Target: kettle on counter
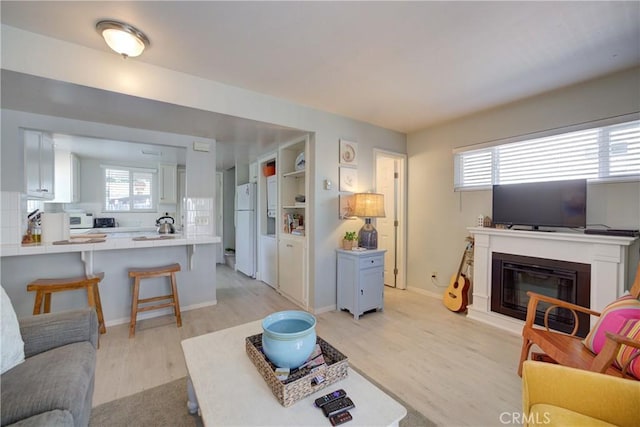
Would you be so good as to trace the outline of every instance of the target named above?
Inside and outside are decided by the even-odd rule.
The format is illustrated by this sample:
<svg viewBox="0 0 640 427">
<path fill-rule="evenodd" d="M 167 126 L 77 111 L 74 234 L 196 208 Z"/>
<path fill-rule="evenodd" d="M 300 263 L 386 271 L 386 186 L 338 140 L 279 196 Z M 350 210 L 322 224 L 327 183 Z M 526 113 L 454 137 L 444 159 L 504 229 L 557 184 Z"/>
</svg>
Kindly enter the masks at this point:
<svg viewBox="0 0 640 427">
<path fill-rule="evenodd" d="M 163 234 L 171 234 L 175 233 L 175 225 L 174 227 L 175 222 L 174 218 L 168 215 L 168 211 L 164 214 L 166 215 L 161 217 L 156 220 L 156 224 L 158 233 Z M 171 223 L 167 222 L 171 219 Z"/>
</svg>

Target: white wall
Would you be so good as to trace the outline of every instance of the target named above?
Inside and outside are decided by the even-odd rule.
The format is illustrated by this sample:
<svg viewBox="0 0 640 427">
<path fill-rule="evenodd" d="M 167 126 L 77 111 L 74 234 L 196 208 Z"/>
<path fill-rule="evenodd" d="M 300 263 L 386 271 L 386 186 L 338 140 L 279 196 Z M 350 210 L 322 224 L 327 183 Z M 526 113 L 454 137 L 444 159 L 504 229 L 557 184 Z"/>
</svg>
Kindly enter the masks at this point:
<svg viewBox="0 0 640 427">
<path fill-rule="evenodd" d="M 438 272 L 440 285 L 446 286 L 451 275 L 456 272 L 465 246 L 466 227 L 475 225 L 476 217 L 481 214 L 491 216 L 491 191 L 453 192 L 453 158 L 452 149 L 475 144 L 640 111 L 640 98 L 637 91 L 640 86 L 640 69 L 636 68 L 600 79 L 538 96 L 436 126 L 408 135 L 409 191 L 408 286 L 439 294 L 445 290 L 434 285 L 430 278 L 432 272 Z M 587 220 L 590 224 L 600 223 L 619 228 L 640 228 L 640 182 L 616 184 L 589 184 Z"/>
<path fill-rule="evenodd" d="M 303 106 L 262 94 L 222 84 L 144 63 L 144 59 L 123 61 L 117 55 L 88 48 L 2 25 L 2 68 L 14 71 L 164 102 L 306 130 L 312 133 L 311 195 L 313 216 L 310 225 L 310 247 L 311 307 L 317 310 L 332 309 L 336 302 L 336 263 L 335 250 L 345 229 L 359 229 L 362 221 L 349 221 L 348 225 L 338 219 L 338 198 L 337 186 L 332 190 L 322 190 L 322 181 L 326 178 L 338 183 L 338 145 L 340 137 L 359 143 L 358 177 L 361 191 L 373 188 L 373 149 L 378 148 L 406 154 L 406 138 L 403 134 Z M 187 153 L 189 193 L 193 190 L 190 157 Z M 211 167 L 202 171 L 212 174 L 210 188 L 215 188 L 215 168 Z"/>
</svg>

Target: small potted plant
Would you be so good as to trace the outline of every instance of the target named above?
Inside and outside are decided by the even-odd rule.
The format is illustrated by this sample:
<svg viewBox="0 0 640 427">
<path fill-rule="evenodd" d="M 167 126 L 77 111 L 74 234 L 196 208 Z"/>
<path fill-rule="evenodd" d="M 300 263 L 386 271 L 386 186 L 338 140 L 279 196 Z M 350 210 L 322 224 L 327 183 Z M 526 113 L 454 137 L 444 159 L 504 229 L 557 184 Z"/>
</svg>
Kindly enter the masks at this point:
<svg viewBox="0 0 640 427">
<path fill-rule="evenodd" d="M 357 242 L 358 238 L 356 232 L 354 231 L 347 231 L 344 236 L 343 239 L 343 249 L 347 250 L 351 250 L 354 246 L 355 244 L 357 247 Z"/>
</svg>

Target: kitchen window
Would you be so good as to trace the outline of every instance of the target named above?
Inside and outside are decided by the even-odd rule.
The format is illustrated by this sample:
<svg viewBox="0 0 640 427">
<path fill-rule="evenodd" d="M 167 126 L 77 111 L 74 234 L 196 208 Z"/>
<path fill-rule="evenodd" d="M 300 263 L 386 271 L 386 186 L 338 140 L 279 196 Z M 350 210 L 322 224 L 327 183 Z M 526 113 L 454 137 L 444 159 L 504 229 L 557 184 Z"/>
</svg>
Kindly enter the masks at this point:
<svg viewBox="0 0 640 427">
<path fill-rule="evenodd" d="M 621 118 L 617 118 L 520 137 L 462 148 L 454 150 L 454 190 L 491 189 L 493 184 L 502 184 L 577 179 L 617 181 L 638 180 L 640 177 L 640 120 L 631 120 L 627 117 L 620 123 Z"/>
<path fill-rule="evenodd" d="M 146 169 L 121 167 L 103 166 L 104 170 L 104 187 L 105 191 L 104 204 L 104 212 L 144 212 L 155 211 L 155 205 L 154 198 L 157 172 L 153 169 Z"/>
</svg>

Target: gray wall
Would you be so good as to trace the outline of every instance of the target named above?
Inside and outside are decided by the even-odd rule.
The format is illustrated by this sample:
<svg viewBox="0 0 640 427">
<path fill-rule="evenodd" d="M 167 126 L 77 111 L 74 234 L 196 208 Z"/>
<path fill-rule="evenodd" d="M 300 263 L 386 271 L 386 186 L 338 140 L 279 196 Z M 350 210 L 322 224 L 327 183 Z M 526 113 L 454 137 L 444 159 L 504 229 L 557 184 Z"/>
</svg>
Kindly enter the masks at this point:
<svg viewBox="0 0 640 427">
<path fill-rule="evenodd" d="M 439 125 L 408 135 L 409 173 L 409 189 L 408 286 L 441 295 L 444 289 L 434 285 L 430 278 L 431 272 L 438 271 L 440 284 L 446 287 L 450 276 L 456 272 L 465 244 L 466 228 L 474 225 L 479 214 L 491 216 L 491 191 L 453 192 L 453 149 L 461 147 L 640 111 L 640 98 L 637 91 L 640 86 L 640 68 L 631 70 L 545 94 Z M 588 202 L 587 221 L 592 224 L 600 223 L 619 228 L 640 228 L 640 182 L 627 183 L 589 184 L 588 189 Z"/>
</svg>

